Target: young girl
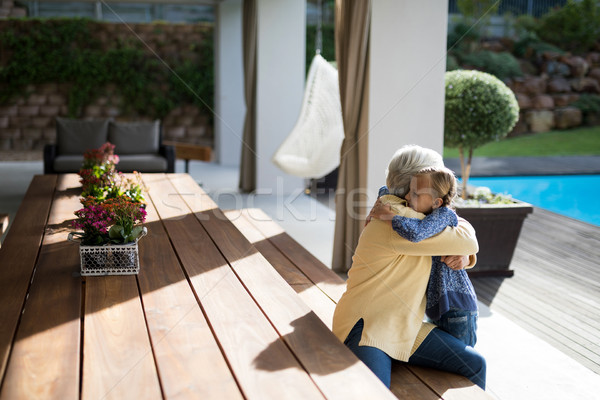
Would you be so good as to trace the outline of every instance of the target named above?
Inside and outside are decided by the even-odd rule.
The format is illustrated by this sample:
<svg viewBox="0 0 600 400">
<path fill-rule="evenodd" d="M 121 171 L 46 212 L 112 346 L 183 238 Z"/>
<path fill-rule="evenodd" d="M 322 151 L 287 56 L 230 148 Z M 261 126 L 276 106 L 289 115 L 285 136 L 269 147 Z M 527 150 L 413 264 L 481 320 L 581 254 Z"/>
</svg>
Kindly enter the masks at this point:
<svg viewBox="0 0 600 400">
<path fill-rule="evenodd" d="M 455 227 L 458 222 L 456 213 L 449 207 L 456 194 L 456 179 L 452 171 L 446 168 L 429 168 L 418 173 L 411 178 L 410 191 L 404 197 L 413 210 L 426 215 L 423 219 L 407 217 L 405 212 L 398 215 L 398 211 L 386 206 L 386 198 L 389 194 L 388 187 L 380 188 L 381 203 L 375 207 L 371 216 L 389 222 L 395 231 L 404 238 L 413 242 L 418 242 L 440 233 L 449 226 Z M 427 290 L 427 301 L 426 314 L 434 324 L 461 340 L 470 347 L 475 346 L 478 308 L 475 291 L 466 271 L 462 267 L 457 257 L 444 258 L 454 268 L 451 268 L 442 261 L 440 256 L 433 256 L 432 267 Z"/>
</svg>

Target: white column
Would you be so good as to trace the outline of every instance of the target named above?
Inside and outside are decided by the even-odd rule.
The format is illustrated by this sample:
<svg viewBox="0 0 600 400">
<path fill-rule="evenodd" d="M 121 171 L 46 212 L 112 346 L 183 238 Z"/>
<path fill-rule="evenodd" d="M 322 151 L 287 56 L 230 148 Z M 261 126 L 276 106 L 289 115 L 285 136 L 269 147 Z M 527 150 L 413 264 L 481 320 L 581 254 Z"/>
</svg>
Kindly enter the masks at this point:
<svg viewBox="0 0 600 400">
<path fill-rule="evenodd" d="M 215 157 L 219 164 L 230 166 L 240 166 L 241 146 L 245 112 L 243 70 L 242 39 L 242 0 L 224 0 L 219 2 L 216 8 L 215 39 L 215 107 L 214 125 L 215 133 Z"/>
<path fill-rule="evenodd" d="M 257 175 L 257 190 L 279 192 L 288 194 L 303 188 L 305 180 L 284 173 L 273 164 L 271 159 L 276 150 L 291 131 L 299 115 L 303 95 L 305 75 L 305 29 L 306 7 L 305 0 L 257 0 L 258 27 L 257 36 L 257 119 L 256 127 Z"/>
<path fill-rule="evenodd" d="M 370 38 L 370 84 L 368 166 L 367 183 L 370 202 L 374 201 L 378 188 L 385 184 L 385 171 L 390 158 L 397 149 L 406 144 L 416 144 L 436 150 L 441 154 L 443 149 L 444 95 L 444 77 L 446 61 L 446 46 L 448 2 L 436 0 L 375 0 L 372 4 L 372 14 Z"/>
</svg>

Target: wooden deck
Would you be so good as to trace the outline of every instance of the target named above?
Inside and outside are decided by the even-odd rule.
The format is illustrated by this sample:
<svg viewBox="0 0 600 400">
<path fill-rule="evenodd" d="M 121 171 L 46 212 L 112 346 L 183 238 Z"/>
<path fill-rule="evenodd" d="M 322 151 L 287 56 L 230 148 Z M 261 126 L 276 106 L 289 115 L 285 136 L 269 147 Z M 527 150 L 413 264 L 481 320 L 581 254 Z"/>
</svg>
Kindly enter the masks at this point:
<svg viewBox="0 0 600 400">
<path fill-rule="evenodd" d="M 536 207 L 525 221 L 510 268 L 515 271 L 514 276 L 509 278 L 495 277 L 472 278 L 479 300 L 558 349 L 596 373 L 600 373 L 600 227 L 577 221 Z"/>
</svg>

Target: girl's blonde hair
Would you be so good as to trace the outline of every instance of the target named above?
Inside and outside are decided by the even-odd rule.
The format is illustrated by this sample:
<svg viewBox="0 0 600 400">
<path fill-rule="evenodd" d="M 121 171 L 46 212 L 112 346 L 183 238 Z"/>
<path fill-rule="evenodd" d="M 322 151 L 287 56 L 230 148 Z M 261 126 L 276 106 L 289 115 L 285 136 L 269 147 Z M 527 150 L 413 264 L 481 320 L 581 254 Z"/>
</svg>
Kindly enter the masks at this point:
<svg viewBox="0 0 600 400">
<path fill-rule="evenodd" d="M 457 181 L 453 171 L 445 167 L 430 167 L 422 170 L 415 174 L 414 177 L 425 176 L 429 176 L 431 184 L 431 187 L 435 194 L 434 198 L 441 198 L 443 202 L 441 206 L 451 206 L 457 194 Z"/>
<path fill-rule="evenodd" d="M 403 198 L 409 190 L 410 186 L 410 181 L 413 175 L 426 168 L 444 168 L 442 156 L 434 150 L 415 145 L 405 145 L 395 152 L 389 163 L 386 173 L 386 184 L 390 193 Z"/>
</svg>

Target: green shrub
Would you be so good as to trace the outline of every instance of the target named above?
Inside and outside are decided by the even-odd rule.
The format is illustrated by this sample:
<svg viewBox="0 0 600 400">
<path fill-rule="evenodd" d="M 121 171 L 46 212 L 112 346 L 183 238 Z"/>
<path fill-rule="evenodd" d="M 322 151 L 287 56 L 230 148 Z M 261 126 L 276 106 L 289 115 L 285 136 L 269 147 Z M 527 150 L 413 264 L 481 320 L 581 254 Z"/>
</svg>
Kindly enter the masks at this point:
<svg viewBox="0 0 600 400">
<path fill-rule="evenodd" d="M 490 15 L 494 15 L 498 10 L 500 1 L 495 0 L 457 0 L 457 6 L 460 12 L 464 15 L 472 18 L 479 19 Z"/>
<path fill-rule="evenodd" d="M 453 70 L 460 69 L 460 66 L 456 58 L 456 57 L 451 54 L 448 54 L 446 60 L 446 71 L 449 71 Z"/>
<path fill-rule="evenodd" d="M 476 71 L 459 70 L 445 73 L 445 105 L 444 138 L 446 147 L 458 147 L 462 166 L 463 197 L 466 197 L 466 189 L 470 171 L 470 163 L 472 155 L 474 149 L 493 140 L 499 140 L 505 137 L 518 121 L 519 107 L 513 92 L 504 83 L 494 76 L 484 72 Z M 468 150 L 468 158 L 465 164 L 464 150 Z"/>
<path fill-rule="evenodd" d="M 553 10 L 541 17 L 536 32 L 542 40 L 548 42 L 568 51 L 579 53 L 593 49 L 594 45 L 600 36 L 600 3 L 596 0 L 583 0 L 579 1 L 569 0 L 564 7 Z"/>
<path fill-rule="evenodd" d="M 589 124 L 596 124 L 600 119 L 600 95 L 592 94 L 582 94 L 579 99 L 571 104 L 573 106 L 579 108 L 582 112 L 585 122 Z"/>
<path fill-rule="evenodd" d="M 517 59 L 508 52 L 494 52 L 486 50 L 470 53 L 464 53 L 460 54 L 460 61 L 462 65 L 475 67 L 474 68 L 494 75 L 500 79 L 521 76 L 522 72 Z"/>
<path fill-rule="evenodd" d="M 476 48 L 481 37 L 480 33 L 470 24 L 464 22 L 464 19 L 459 19 L 454 28 L 447 36 L 447 49 L 450 51 L 469 52 Z"/>
<path fill-rule="evenodd" d="M 541 56 L 544 52 L 549 52 L 561 54 L 565 54 L 565 51 L 549 43 L 540 40 L 535 33 L 531 33 L 526 35 L 519 40 L 515 43 L 513 51 L 516 56 L 522 58 L 535 58 Z"/>
<path fill-rule="evenodd" d="M 514 23 L 515 37 L 520 38 L 532 34 L 536 36 L 535 31 L 538 24 L 537 19 L 530 15 L 525 14 L 521 14 L 514 18 Z"/>
<path fill-rule="evenodd" d="M 600 114 L 600 95 L 592 94 L 582 94 L 579 99 L 571 104 L 571 105 L 576 107 L 580 109 L 582 113 L 586 114 L 590 113 L 591 114 L 596 113 Z"/>
</svg>

